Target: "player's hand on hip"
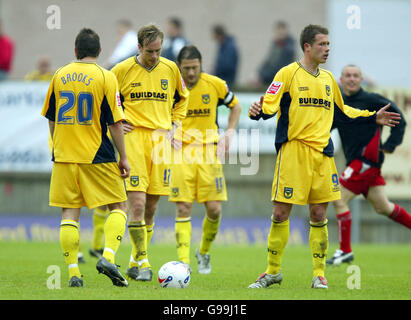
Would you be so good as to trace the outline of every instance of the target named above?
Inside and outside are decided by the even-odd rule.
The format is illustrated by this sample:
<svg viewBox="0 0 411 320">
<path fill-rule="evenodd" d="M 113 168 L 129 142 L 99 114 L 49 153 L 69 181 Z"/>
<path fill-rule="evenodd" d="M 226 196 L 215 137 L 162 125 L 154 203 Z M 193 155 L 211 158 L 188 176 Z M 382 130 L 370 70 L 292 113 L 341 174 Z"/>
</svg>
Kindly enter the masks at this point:
<svg viewBox="0 0 411 320">
<path fill-rule="evenodd" d="M 134 131 L 134 126 L 127 122 L 123 122 L 123 133 L 126 134 L 132 131 L 133 129 Z"/>
<path fill-rule="evenodd" d="M 390 107 L 390 103 L 389 103 L 378 111 L 376 114 L 376 123 L 380 125 L 383 125 L 391 127 L 395 127 L 395 125 L 399 123 L 399 120 L 401 120 L 401 115 L 398 113 L 385 111 Z"/>
<path fill-rule="evenodd" d="M 120 174 L 123 179 L 129 177 L 130 173 L 130 169 L 129 164 L 127 159 L 120 159 L 118 165 L 120 170 Z"/>
<path fill-rule="evenodd" d="M 228 155 L 229 151 L 230 141 L 231 136 L 226 134 L 221 138 L 220 139 L 217 144 L 216 154 L 219 159 L 221 160 Z"/>
<path fill-rule="evenodd" d="M 171 140 L 171 144 L 174 149 L 177 150 L 177 151 L 182 149 L 182 141 L 177 140 L 173 138 Z"/>
</svg>

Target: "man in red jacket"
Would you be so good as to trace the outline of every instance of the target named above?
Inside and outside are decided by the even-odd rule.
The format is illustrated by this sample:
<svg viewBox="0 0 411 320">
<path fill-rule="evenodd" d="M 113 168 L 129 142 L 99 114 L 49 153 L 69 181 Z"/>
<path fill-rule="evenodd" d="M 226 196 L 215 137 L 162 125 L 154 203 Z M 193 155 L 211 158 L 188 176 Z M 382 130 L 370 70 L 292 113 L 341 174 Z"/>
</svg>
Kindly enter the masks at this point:
<svg viewBox="0 0 411 320">
<path fill-rule="evenodd" d="M 14 45 L 12 39 L 3 33 L 2 23 L 0 20 L 0 81 L 2 80 L 6 80 L 11 69 L 11 65 L 13 57 L 14 51 Z"/>
</svg>

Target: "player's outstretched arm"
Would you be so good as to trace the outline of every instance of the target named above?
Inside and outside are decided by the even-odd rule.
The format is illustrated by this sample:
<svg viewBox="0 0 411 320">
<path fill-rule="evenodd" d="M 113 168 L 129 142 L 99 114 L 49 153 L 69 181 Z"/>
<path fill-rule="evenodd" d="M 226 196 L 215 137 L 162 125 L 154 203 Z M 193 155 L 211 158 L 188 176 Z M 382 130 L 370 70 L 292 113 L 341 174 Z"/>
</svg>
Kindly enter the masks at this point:
<svg viewBox="0 0 411 320">
<path fill-rule="evenodd" d="M 123 127 L 122 121 L 119 121 L 109 126 L 110 133 L 112 137 L 114 143 L 116 147 L 119 154 L 119 160 L 118 164 L 120 171 L 121 177 L 125 179 L 129 176 L 130 172 L 130 168 L 128 162 L 126 153 L 125 148 L 124 138 Z"/>
<path fill-rule="evenodd" d="M 401 120 L 401 115 L 398 113 L 385 111 L 390 107 L 390 103 L 388 103 L 376 113 L 376 120 L 377 124 L 391 127 L 395 127 L 395 125 L 399 124 L 399 120 Z"/>
</svg>

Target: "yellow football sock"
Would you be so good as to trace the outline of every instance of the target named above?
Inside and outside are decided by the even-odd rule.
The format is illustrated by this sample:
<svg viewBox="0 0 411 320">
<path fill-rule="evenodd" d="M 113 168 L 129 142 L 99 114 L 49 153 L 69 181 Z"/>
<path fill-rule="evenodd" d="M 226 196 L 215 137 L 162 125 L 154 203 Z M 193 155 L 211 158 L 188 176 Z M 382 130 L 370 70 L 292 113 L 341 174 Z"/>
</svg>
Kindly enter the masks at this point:
<svg viewBox="0 0 411 320">
<path fill-rule="evenodd" d="M 276 222 L 272 216 L 271 220 L 272 220 L 270 231 L 268 237 L 267 249 L 268 253 L 267 262 L 268 260 L 268 265 L 265 273 L 272 274 L 278 274 L 281 270 L 281 263 L 284 250 L 288 241 L 289 235 L 289 220 L 281 222 Z"/>
<path fill-rule="evenodd" d="M 179 218 L 178 216 L 175 220 L 175 234 L 176 238 L 177 250 L 178 260 L 188 264 L 190 263 L 190 246 L 192 226 L 191 225 L 191 217 L 185 218 Z"/>
<path fill-rule="evenodd" d="M 217 235 L 221 219 L 221 215 L 218 219 L 214 220 L 211 219 L 206 215 L 203 221 L 202 228 L 202 237 L 200 246 L 199 251 L 202 254 L 207 254 L 210 250 L 212 243 L 215 239 L 216 235 Z"/>
<path fill-rule="evenodd" d="M 109 210 L 101 210 L 100 208 L 96 208 L 93 212 L 92 220 L 93 222 L 93 229 L 92 244 L 92 248 L 95 250 L 99 250 L 103 249 L 104 243 L 104 225 L 107 217 L 109 213 Z"/>
<path fill-rule="evenodd" d="M 326 220 L 318 223 L 310 222 L 310 226 L 309 243 L 312 255 L 313 267 L 313 276 L 314 278 L 318 276 L 324 276 L 324 274 L 326 263 L 326 257 L 328 249 L 328 237 L 327 218 Z"/>
<path fill-rule="evenodd" d="M 146 224 L 147 236 L 147 247 L 148 247 L 151 241 L 151 239 L 153 235 L 153 233 L 154 223 L 152 224 Z"/>
<path fill-rule="evenodd" d="M 104 248 L 103 257 L 107 259 L 111 263 L 115 263 L 115 255 L 119 247 L 125 231 L 127 216 L 125 212 L 119 209 L 115 209 L 110 212 L 107 218 L 104 226 L 105 246 Z"/>
<path fill-rule="evenodd" d="M 81 274 L 78 265 L 79 238 L 80 240 L 79 227 L 78 222 L 71 220 L 65 219 L 61 221 L 60 230 L 60 242 L 66 264 L 67 264 L 69 271 L 69 278 L 76 276 L 81 279 Z"/>
<path fill-rule="evenodd" d="M 145 220 L 137 222 L 130 222 L 128 225 L 129 234 L 132 245 L 132 251 L 129 266 L 129 268 L 136 267 L 144 268 L 147 267 L 151 267 L 148 261 L 147 248 L 147 232 Z"/>
</svg>

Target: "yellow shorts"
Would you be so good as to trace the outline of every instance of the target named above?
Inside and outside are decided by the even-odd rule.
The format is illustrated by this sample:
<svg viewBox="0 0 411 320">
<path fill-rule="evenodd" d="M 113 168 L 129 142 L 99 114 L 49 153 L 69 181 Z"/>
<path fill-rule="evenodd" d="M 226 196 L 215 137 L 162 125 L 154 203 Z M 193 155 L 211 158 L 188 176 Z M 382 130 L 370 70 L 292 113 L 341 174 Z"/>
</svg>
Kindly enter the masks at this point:
<svg viewBox="0 0 411 320">
<path fill-rule="evenodd" d="M 198 203 L 210 201 L 227 201 L 227 196 L 226 187 L 222 164 L 216 155 L 216 146 L 213 144 L 207 146 L 199 145 L 184 145 L 180 151 L 172 150 L 174 161 L 171 172 L 172 173 L 170 191 L 169 201 L 174 202 L 188 202 L 192 203 L 196 198 Z"/>
<path fill-rule="evenodd" d="M 86 205 L 89 209 L 108 204 L 122 202 L 127 200 L 127 198 L 124 181 L 121 177 L 117 164 L 113 162 L 108 163 L 94 164 L 58 163 L 54 163 L 51 177 L 49 202 L 51 206 L 66 208 L 80 208 Z"/>
<path fill-rule="evenodd" d="M 298 141 L 293 140 L 283 144 L 277 156 L 272 189 L 272 201 L 291 203 L 300 205 L 330 202 L 341 198 L 338 174 L 333 157 L 329 157 L 322 153 Z"/>
<path fill-rule="evenodd" d="M 127 191 L 140 191 L 155 195 L 169 195 L 169 190 L 171 170 L 170 171 L 171 159 L 171 145 L 166 136 L 167 130 L 156 130 L 138 127 L 125 135 L 125 145 L 130 168 L 130 176 L 126 181 L 126 187 Z"/>
</svg>

